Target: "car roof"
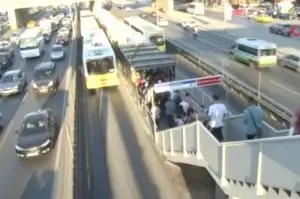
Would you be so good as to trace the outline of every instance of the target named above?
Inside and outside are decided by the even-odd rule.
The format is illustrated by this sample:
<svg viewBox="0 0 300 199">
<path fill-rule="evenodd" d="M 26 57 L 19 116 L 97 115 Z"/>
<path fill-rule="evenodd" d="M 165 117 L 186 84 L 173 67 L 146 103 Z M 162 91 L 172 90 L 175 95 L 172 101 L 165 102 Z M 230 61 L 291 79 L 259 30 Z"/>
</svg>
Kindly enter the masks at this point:
<svg viewBox="0 0 300 199">
<path fill-rule="evenodd" d="M 19 69 L 16 70 L 12 70 L 6 71 L 3 75 L 3 76 L 10 75 L 18 74 L 18 73 L 22 71 Z"/>
<path fill-rule="evenodd" d="M 45 117 L 47 113 L 47 110 L 42 110 L 40 111 L 32 112 L 25 115 L 24 120 L 24 121 L 37 120 L 45 120 Z"/>
<path fill-rule="evenodd" d="M 54 63 L 50 61 L 46 61 L 48 62 L 43 62 L 37 65 L 37 68 L 36 66 L 35 70 L 39 70 L 52 69 L 53 67 L 53 65 Z"/>
</svg>

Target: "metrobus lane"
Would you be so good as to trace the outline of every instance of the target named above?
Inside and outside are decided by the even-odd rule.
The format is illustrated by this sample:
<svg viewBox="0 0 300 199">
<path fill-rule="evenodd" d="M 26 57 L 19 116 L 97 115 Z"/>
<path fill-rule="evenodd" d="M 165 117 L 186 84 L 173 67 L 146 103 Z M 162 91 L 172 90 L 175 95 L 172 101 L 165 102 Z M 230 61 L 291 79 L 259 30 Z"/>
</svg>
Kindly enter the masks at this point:
<svg viewBox="0 0 300 199">
<path fill-rule="evenodd" d="M 197 39 L 190 33 L 192 32 L 185 31 L 177 24 L 173 22 L 169 22 L 169 26 L 164 28 L 166 37 L 175 44 L 192 53 L 213 67 L 215 67 L 224 72 L 239 80 L 243 83 L 253 88 L 258 90 L 262 93 L 281 104 L 293 112 L 299 105 L 296 99 L 300 96 L 300 88 L 298 84 L 299 75 L 289 70 L 280 67 L 276 67 L 264 70 L 259 70 L 251 68 L 246 65 L 230 60 L 228 55 L 230 47 L 227 46 L 229 42 L 219 38 L 217 41 L 213 34 L 205 33 L 200 32 Z M 212 40 L 216 41 L 213 44 Z"/>
<path fill-rule="evenodd" d="M 2 137 L 0 143 L 0 158 L 1 162 L 0 167 L 0 198 L 18 199 L 21 198 L 50 198 L 54 179 L 55 170 L 58 165 L 58 157 L 57 153 L 59 146 L 59 139 L 57 140 L 55 150 L 40 157 L 26 159 L 22 159 L 17 156 L 15 152 L 15 146 L 18 135 L 14 132 L 19 129 L 25 115 L 38 109 L 49 108 L 53 110 L 60 128 L 61 123 L 64 118 L 65 102 L 67 96 L 66 85 L 66 74 L 67 66 L 69 66 L 72 54 L 69 49 L 72 49 L 72 42 L 65 49 L 67 55 L 64 60 L 58 61 L 56 64 L 56 69 L 59 75 L 60 85 L 55 93 L 42 95 L 36 95 L 33 90 L 30 82 L 32 78 L 34 67 L 41 62 L 50 60 L 50 49 L 55 40 L 53 40 L 45 47 L 45 52 L 42 57 L 21 62 L 22 66 L 21 66 L 25 71 L 28 83 L 27 90 L 23 96 L 19 107 L 17 103 L 10 106 L 18 106 L 14 115 L 8 122 L 7 126 L 2 133 Z M 0 109 L 3 110 L 6 104 L 2 102 Z M 10 111 L 8 106 L 6 110 Z M 10 100 L 9 98 L 4 100 Z"/>
<path fill-rule="evenodd" d="M 90 199 L 107 198 L 123 199 L 124 198 L 138 199 L 143 198 L 147 199 L 154 198 L 174 199 L 183 198 L 174 187 L 163 161 L 156 151 L 141 122 L 143 122 L 136 111 L 126 92 L 125 84 L 119 85 L 118 89 L 105 88 L 98 91 L 96 95 L 91 96 L 86 88 L 83 79 L 81 87 L 82 89 L 78 105 L 82 110 L 77 121 L 81 123 L 81 129 L 78 129 L 80 134 L 85 137 L 79 140 L 76 146 L 81 148 L 81 157 L 77 156 L 76 158 L 80 158 L 83 165 L 80 171 L 80 184 L 85 187 L 85 197 Z"/>
</svg>

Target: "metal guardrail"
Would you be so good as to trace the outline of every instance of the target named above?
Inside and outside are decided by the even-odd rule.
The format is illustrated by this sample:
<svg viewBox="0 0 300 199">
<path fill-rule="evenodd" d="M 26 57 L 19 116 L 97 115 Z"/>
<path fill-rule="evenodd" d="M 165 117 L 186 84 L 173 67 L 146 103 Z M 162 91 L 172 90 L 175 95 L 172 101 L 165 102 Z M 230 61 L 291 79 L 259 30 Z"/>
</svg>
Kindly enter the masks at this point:
<svg viewBox="0 0 300 199">
<path fill-rule="evenodd" d="M 215 67 L 212 66 L 202 60 L 194 53 L 189 52 L 181 47 L 177 45 L 173 42 L 168 40 L 167 43 L 167 50 L 174 53 L 178 54 L 200 68 L 206 73 L 210 75 L 223 75 L 223 81 L 224 85 L 223 85 L 226 89 L 230 89 L 232 91 L 236 92 L 246 98 L 251 97 L 261 106 L 263 110 L 269 114 L 272 118 L 282 123 L 287 126 L 289 126 L 293 113 L 289 110 L 265 95 L 250 87 L 245 84 L 239 80 L 233 77 L 227 73 L 223 72 Z"/>
</svg>

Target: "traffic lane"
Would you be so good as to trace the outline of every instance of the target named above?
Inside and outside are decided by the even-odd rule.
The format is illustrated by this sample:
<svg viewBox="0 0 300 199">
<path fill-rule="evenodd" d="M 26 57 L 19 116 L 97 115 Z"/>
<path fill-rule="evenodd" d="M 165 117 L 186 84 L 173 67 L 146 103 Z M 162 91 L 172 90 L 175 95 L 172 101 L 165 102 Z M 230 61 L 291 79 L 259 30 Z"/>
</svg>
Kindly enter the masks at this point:
<svg viewBox="0 0 300 199">
<path fill-rule="evenodd" d="M 170 31 L 165 29 L 165 34 L 170 38 L 177 44 L 197 55 L 199 55 L 200 59 L 215 67 L 218 67 L 219 70 L 223 70 L 227 73 L 236 78 L 247 85 L 255 89 L 259 89 L 259 75 L 258 71 L 252 69 L 244 65 L 235 63 L 230 61 L 224 60 L 224 56 L 223 52 L 218 51 L 215 47 L 210 46 L 205 43 L 195 45 L 195 40 L 193 40 L 193 36 L 187 37 L 185 34 L 170 30 Z M 261 71 L 260 89 L 261 93 L 263 93 L 267 96 L 281 104 L 287 108 L 293 111 L 298 105 L 294 94 L 290 92 L 284 92 L 285 96 L 282 92 L 278 92 L 280 89 L 272 84 L 269 79 L 265 78 L 264 74 L 268 74 L 269 71 Z"/>
<path fill-rule="evenodd" d="M 274 67 L 269 70 L 262 71 L 262 79 L 268 80 L 270 82 L 276 82 L 276 84 L 289 89 L 298 96 L 300 96 L 299 78 L 299 74 L 292 70 L 290 70 L 281 66 L 277 65 L 277 67 Z M 197 40 L 208 45 L 210 45 L 214 47 L 224 55 L 224 59 L 228 63 L 233 66 L 236 71 L 236 66 L 243 66 L 241 67 L 237 67 L 243 70 L 252 70 L 257 71 L 257 69 L 252 69 L 243 64 L 234 61 L 234 62 L 230 61 L 228 54 L 230 48 L 233 44 L 235 42 L 225 38 L 223 38 L 213 34 L 209 31 L 201 31 L 198 36 Z M 272 85 L 275 86 L 277 85 Z"/>
<path fill-rule="evenodd" d="M 119 132 L 127 154 L 127 158 L 131 167 L 134 178 L 140 193 L 140 198 L 158 198 L 171 199 L 184 198 L 178 190 L 182 188 L 171 179 L 172 175 L 169 173 L 169 169 L 159 154 L 158 154 L 152 139 L 147 134 L 149 134 L 148 127 L 142 117 L 137 117 L 140 113 L 138 109 L 126 91 L 125 85 L 120 85 L 118 91 L 119 92 L 110 92 L 111 106 L 120 130 Z M 135 108 L 131 107 L 135 106 Z"/>
<path fill-rule="evenodd" d="M 52 40 L 49 44 L 48 43 L 45 47 L 45 51 L 42 57 L 30 59 L 25 60 L 21 57 L 20 52 L 18 49 L 16 49 L 13 67 L 8 70 L 15 69 L 23 69 L 26 75 L 28 85 L 26 90 L 21 94 L 12 96 L 2 97 L 0 101 L 0 110 L 3 116 L 4 122 L 4 124 L 6 127 L 15 113 L 20 103 L 24 102 L 24 101 L 27 96 L 27 89 L 32 89 L 31 86 L 31 82 L 33 75 L 34 68 L 40 63 L 44 61 L 50 61 L 51 59 L 50 55 L 51 49 L 52 44 L 55 42 L 54 36 Z M 66 67 L 68 61 L 68 57 L 70 50 L 70 45 L 66 46 L 66 53 L 67 55 L 65 59 L 57 62 L 56 66 L 59 76 L 59 80 L 60 78 L 61 80 L 64 75 Z"/>
<path fill-rule="evenodd" d="M 66 78 L 62 72 L 61 76 L 63 78 L 57 92 L 52 94 L 40 96 L 37 97 L 32 89 L 28 89 L 28 92 L 24 101 L 18 109 L 11 121 L 12 121 L 6 129 L 0 144 L 0 159 L 4 160 L 0 167 L 0 176 L 2 180 L 0 182 L 0 198 L 10 198 L 14 199 L 25 198 L 50 198 L 53 184 L 53 179 L 55 172 L 55 168 L 57 165 L 57 153 L 58 145 L 54 151 L 43 156 L 32 159 L 24 160 L 17 157 L 14 148 L 16 142 L 17 136 L 15 133 L 15 129 L 19 128 L 25 115 L 30 112 L 35 111 L 41 108 L 49 108 L 53 110 L 59 123 L 64 119 L 62 114 L 65 108 L 65 104 L 63 102 L 67 94 L 66 87 Z M 60 71 L 64 71 L 69 63 L 66 59 L 60 65 L 62 69 Z M 43 58 L 47 59 L 47 55 Z M 12 186 L 14 190 L 11 190 Z"/>
<path fill-rule="evenodd" d="M 210 97 L 214 94 L 217 94 L 227 107 L 227 108 L 233 116 L 234 115 L 241 114 L 243 111 L 246 104 L 244 104 L 241 100 L 237 100 L 234 96 L 230 95 L 227 94 L 229 93 L 220 86 L 208 86 L 210 87 L 196 88 L 187 90 L 193 97 L 194 100 L 199 104 L 203 104 L 207 109 L 213 102 L 212 97 Z M 205 74 L 196 68 L 193 64 L 189 62 L 185 59 L 181 57 L 177 56 L 177 59 L 179 63 L 177 68 L 176 75 L 176 80 L 181 80 L 193 78 L 197 78 L 205 76 Z"/>
<path fill-rule="evenodd" d="M 26 96 L 27 91 L 24 91 L 22 94 L 13 96 L 3 97 L 0 98 L 0 112 L 2 113 L 4 122 L 4 126 L 7 126 L 11 119 L 14 115 L 17 109 L 24 99 L 25 94 Z M 32 65 L 38 62 L 35 62 L 41 58 L 37 58 L 34 63 L 31 59 L 27 64 L 25 61 L 21 56 L 20 51 L 16 45 L 13 45 L 14 54 L 13 65 L 7 69 L 9 70 L 20 69 L 24 69 L 24 70 L 27 75 L 27 69 L 28 69 L 27 65 Z M 42 15 L 43 14 L 42 12 L 38 12 L 31 15 L 31 19 L 35 20 L 39 19 Z M 6 33 L 6 35 L 10 35 L 12 31 L 11 30 Z M 18 30 L 19 31 L 23 30 L 22 29 L 22 28 Z"/>
<path fill-rule="evenodd" d="M 260 82 L 260 88 L 262 93 L 281 104 L 292 111 L 299 106 L 295 99 L 300 96 L 300 89 L 297 85 L 299 76 L 291 71 L 280 67 L 275 67 L 269 70 L 260 70 L 261 74 L 261 78 L 259 82 L 259 71 L 246 66 L 237 62 L 233 62 L 228 59 L 228 54 L 223 52 L 226 50 L 222 46 L 222 42 L 213 44 L 214 37 L 207 33 L 200 33 L 199 38 L 195 39 L 191 33 L 187 31 L 185 31 L 174 22 L 169 22 L 169 26 L 164 28 L 166 36 L 173 40 L 182 46 L 184 46 L 192 51 L 193 53 L 198 54 L 201 59 L 214 66 L 219 66 L 221 71 L 223 66 L 224 71 L 235 77 L 253 88 L 258 90 Z M 281 89 L 281 93 L 277 91 Z M 153 18 L 150 20 L 153 22 Z"/>
</svg>

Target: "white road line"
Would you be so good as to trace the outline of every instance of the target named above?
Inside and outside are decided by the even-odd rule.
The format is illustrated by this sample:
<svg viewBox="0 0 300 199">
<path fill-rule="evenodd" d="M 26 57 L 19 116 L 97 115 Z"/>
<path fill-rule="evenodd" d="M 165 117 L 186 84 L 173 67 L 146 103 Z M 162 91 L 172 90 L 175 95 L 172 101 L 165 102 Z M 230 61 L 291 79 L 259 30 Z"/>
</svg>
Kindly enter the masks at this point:
<svg viewBox="0 0 300 199">
<path fill-rule="evenodd" d="M 278 86 L 279 87 L 280 87 L 293 94 L 300 97 L 300 93 L 297 92 L 279 83 L 273 80 L 270 80 L 271 83 Z"/>
<path fill-rule="evenodd" d="M 66 125 L 66 132 L 69 145 L 71 153 L 74 154 L 73 151 L 73 146 L 72 141 L 70 136 L 70 132 L 69 125 Z"/>
<path fill-rule="evenodd" d="M 8 127 L 5 129 L 3 130 L 5 131 L 0 143 L 0 151 L 4 145 L 4 143 L 5 143 L 7 139 L 9 134 L 12 133 L 16 133 L 14 132 L 10 132 L 12 131 L 14 122 L 12 122 L 14 120 L 11 120 L 11 123 L 10 121 Z"/>
<path fill-rule="evenodd" d="M 22 105 L 24 103 L 27 97 L 28 93 L 28 88 L 27 91 L 22 100 L 21 103 Z"/>
</svg>

